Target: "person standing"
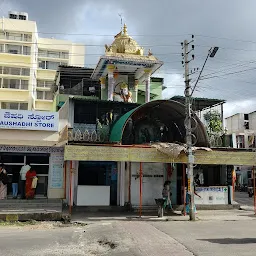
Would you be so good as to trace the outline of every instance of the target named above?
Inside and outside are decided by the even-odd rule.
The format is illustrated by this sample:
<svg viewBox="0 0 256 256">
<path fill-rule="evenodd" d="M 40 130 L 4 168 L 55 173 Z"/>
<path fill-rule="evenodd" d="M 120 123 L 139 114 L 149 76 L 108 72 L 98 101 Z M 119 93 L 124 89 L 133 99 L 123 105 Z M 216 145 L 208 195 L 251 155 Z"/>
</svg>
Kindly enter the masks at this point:
<svg viewBox="0 0 256 256">
<path fill-rule="evenodd" d="M 7 199 L 7 188 L 8 178 L 7 173 L 3 164 L 1 164 L 0 167 L 0 200 Z"/>
<path fill-rule="evenodd" d="M 33 183 L 33 179 L 36 178 L 36 171 L 31 168 L 30 169 L 26 174 L 26 199 L 33 199 L 35 195 L 35 187 L 31 184 Z"/>
<path fill-rule="evenodd" d="M 27 161 L 26 165 L 22 166 L 22 167 L 20 171 L 20 187 L 21 195 L 21 199 L 25 199 L 25 192 L 26 180 L 26 176 L 27 172 L 31 169 L 30 162 Z"/>
<path fill-rule="evenodd" d="M 164 205 L 164 209 L 166 213 L 166 210 L 165 210 L 168 205 L 169 207 L 169 208 L 172 212 L 173 210 L 171 202 L 171 195 L 172 195 L 170 186 L 171 182 L 169 181 L 165 181 L 162 193 L 162 195 L 165 200 Z"/>
<path fill-rule="evenodd" d="M 12 193 L 13 199 L 17 199 L 18 193 L 18 188 L 19 176 L 19 172 L 16 168 L 13 172 L 12 179 Z"/>
<path fill-rule="evenodd" d="M 190 212 L 190 207 L 191 195 L 190 191 L 189 193 L 187 188 L 186 195 L 186 199 L 185 199 L 186 201 L 185 208 L 183 208 L 182 213 L 183 215 L 185 210 L 186 214 L 189 214 Z M 198 196 L 200 199 L 201 197 L 198 193 L 197 195 L 196 188 L 194 185 L 194 195 Z M 194 212 L 197 213 L 196 207 L 194 204 Z"/>
</svg>

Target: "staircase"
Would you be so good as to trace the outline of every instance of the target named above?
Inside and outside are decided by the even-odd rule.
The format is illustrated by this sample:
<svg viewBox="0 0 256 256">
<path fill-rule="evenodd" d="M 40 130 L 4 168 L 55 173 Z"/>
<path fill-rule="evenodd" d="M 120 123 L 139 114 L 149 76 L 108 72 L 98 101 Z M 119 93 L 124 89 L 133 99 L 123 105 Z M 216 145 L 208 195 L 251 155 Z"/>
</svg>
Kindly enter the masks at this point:
<svg viewBox="0 0 256 256">
<path fill-rule="evenodd" d="M 60 199 L 36 199 L 30 200 L 12 199 L 8 199 L 6 200 L 0 200 L 0 212 L 62 212 L 62 200 Z"/>
</svg>

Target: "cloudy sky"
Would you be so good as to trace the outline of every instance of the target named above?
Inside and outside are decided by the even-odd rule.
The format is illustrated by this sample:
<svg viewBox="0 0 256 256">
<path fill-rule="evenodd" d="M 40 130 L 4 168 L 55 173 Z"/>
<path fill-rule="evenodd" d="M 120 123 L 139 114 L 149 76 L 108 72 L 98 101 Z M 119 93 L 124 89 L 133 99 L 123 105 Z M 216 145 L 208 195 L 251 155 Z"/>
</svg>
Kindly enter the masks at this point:
<svg viewBox="0 0 256 256">
<path fill-rule="evenodd" d="M 256 7 L 256 0 L 217 0 L 213 1 L 199 0 L 128 0 L 92 0 L 0 0 L 0 16 L 6 16 L 9 10 L 29 12 L 29 19 L 36 20 L 41 37 L 52 37 L 72 40 L 86 46 L 87 53 L 85 62 L 87 67 L 94 67 L 100 55 L 104 53 L 104 44 L 111 44 L 114 35 L 120 31 L 120 18 L 117 14 L 121 13 L 128 28 L 128 33 L 134 37 L 145 49 L 151 48 L 154 55 L 165 63 L 157 75 L 165 78 L 165 86 L 169 88 L 163 93 L 164 99 L 174 95 L 183 94 L 184 89 L 183 68 L 181 62 L 181 49 L 180 42 L 186 39 L 190 40 L 193 33 L 195 37 L 195 60 L 190 63 L 190 69 L 201 68 L 211 45 L 220 47 L 216 57 L 208 60 L 201 79 L 193 96 L 217 98 L 228 100 L 224 108 L 225 116 L 239 112 L 248 112 L 256 110 L 256 35 L 255 31 L 256 17 L 255 13 Z M 192 83 L 197 77 L 196 73 L 192 77 Z"/>
</svg>

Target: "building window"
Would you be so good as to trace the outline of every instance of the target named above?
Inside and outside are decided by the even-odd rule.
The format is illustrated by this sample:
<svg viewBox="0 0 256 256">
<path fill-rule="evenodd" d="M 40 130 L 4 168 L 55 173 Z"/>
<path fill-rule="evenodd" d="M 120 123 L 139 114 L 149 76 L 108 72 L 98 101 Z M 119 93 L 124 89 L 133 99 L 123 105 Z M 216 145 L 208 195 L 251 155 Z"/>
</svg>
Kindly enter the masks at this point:
<svg viewBox="0 0 256 256">
<path fill-rule="evenodd" d="M 24 41 L 31 42 L 32 40 L 32 35 L 30 34 L 24 34 Z"/>
<path fill-rule="evenodd" d="M 31 53 L 31 47 L 27 46 L 23 46 L 23 54 L 26 55 L 30 55 Z"/>
<path fill-rule="evenodd" d="M 3 88 L 13 89 L 28 90 L 28 85 L 29 81 L 28 80 L 12 79 L 3 79 Z"/>
<path fill-rule="evenodd" d="M 30 76 L 30 69 L 28 68 L 22 68 L 21 71 L 21 75 L 24 76 Z"/>
<path fill-rule="evenodd" d="M 57 70 L 60 65 L 65 65 L 69 64 L 65 62 L 61 62 L 45 61 L 40 61 L 38 62 L 39 68 L 45 69 L 56 70 Z"/>
<path fill-rule="evenodd" d="M 237 138 L 237 148 L 245 148 L 244 137 L 244 135 L 240 135 L 236 136 Z"/>
<path fill-rule="evenodd" d="M 6 44 L 6 52 L 12 54 L 22 54 L 22 46 L 16 45 L 12 45 Z"/>
<path fill-rule="evenodd" d="M 6 36 L 4 32 L 0 32 L 0 39 L 5 39 Z"/>
<path fill-rule="evenodd" d="M 47 57 L 47 52 L 48 51 L 39 49 L 38 52 L 38 56 L 41 57 Z"/>
<path fill-rule="evenodd" d="M 58 62 L 56 62 L 46 61 L 46 69 L 48 69 L 57 70 L 59 65 L 61 64 Z"/>
<path fill-rule="evenodd" d="M 16 75 L 20 75 L 21 69 L 19 68 L 5 67 L 3 69 L 3 73 L 6 74 Z"/>
<path fill-rule="evenodd" d="M 38 54 L 39 57 L 57 58 L 68 59 L 69 57 L 69 52 L 64 52 L 66 51 L 61 52 L 59 51 L 55 51 L 39 49 Z"/>
<path fill-rule="evenodd" d="M 37 99 L 44 100 L 52 100 L 52 92 L 50 91 L 41 91 L 37 90 Z"/>
<path fill-rule="evenodd" d="M 60 58 L 60 52 L 52 51 L 48 51 L 48 56 L 46 57 L 53 58 Z"/>
<path fill-rule="evenodd" d="M 25 68 L 9 67 L 0 67 L 0 74 L 2 74 L 2 70 L 3 70 L 3 74 L 11 75 L 15 75 L 30 76 L 30 70 L 29 68 Z"/>
<path fill-rule="evenodd" d="M 4 44 L 0 44 L 0 52 L 2 52 L 3 54 L 4 50 Z"/>
<path fill-rule="evenodd" d="M 6 47 L 5 52 L 8 53 L 13 54 L 17 54 L 30 55 L 31 51 L 31 47 L 29 46 L 23 46 L 23 47 L 19 45 L 16 45 L 6 44 Z"/>
<path fill-rule="evenodd" d="M 65 59 L 69 59 L 69 52 L 62 52 L 61 54 L 61 58 Z"/>
<path fill-rule="evenodd" d="M 23 90 L 28 90 L 28 82 L 30 81 L 26 80 L 21 80 L 21 82 L 20 89 Z"/>
<path fill-rule="evenodd" d="M 53 83 L 52 81 L 37 80 L 37 87 L 47 88 L 51 88 Z"/>
<path fill-rule="evenodd" d="M 44 94 L 43 93 L 45 92 L 41 91 L 37 91 L 37 99 L 44 99 Z"/>
<path fill-rule="evenodd" d="M 2 102 L 1 105 L 1 109 L 7 109 L 22 110 L 28 110 L 28 103 L 24 103 L 10 102 Z"/>
<path fill-rule="evenodd" d="M 22 34 L 18 33 L 14 33 L 8 32 L 6 34 L 6 39 L 9 40 L 22 41 Z"/>
<path fill-rule="evenodd" d="M 0 39 L 4 39 L 16 41 L 22 41 L 31 42 L 32 40 L 32 34 L 26 34 L 10 32 L 1 32 L 0 35 Z"/>
</svg>

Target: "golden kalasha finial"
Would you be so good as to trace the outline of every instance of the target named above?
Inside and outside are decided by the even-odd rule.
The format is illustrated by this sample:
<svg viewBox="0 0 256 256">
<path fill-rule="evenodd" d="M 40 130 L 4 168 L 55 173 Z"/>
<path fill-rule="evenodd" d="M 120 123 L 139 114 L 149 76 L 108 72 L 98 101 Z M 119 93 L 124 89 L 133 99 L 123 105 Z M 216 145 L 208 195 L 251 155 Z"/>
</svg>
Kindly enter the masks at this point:
<svg viewBox="0 0 256 256">
<path fill-rule="evenodd" d="M 126 36 L 127 32 L 127 26 L 128 25 L 124 24 L 123 31 L 123 32 Z"/>
</svg>

